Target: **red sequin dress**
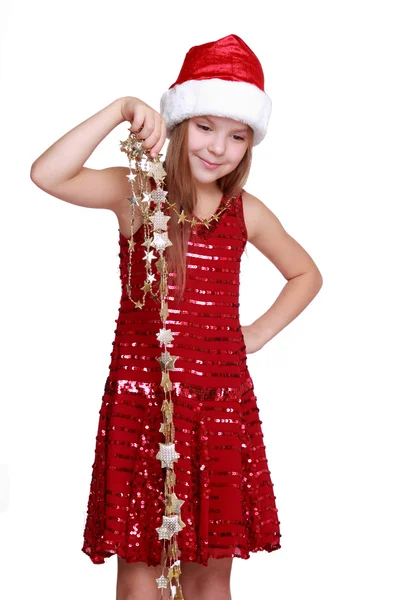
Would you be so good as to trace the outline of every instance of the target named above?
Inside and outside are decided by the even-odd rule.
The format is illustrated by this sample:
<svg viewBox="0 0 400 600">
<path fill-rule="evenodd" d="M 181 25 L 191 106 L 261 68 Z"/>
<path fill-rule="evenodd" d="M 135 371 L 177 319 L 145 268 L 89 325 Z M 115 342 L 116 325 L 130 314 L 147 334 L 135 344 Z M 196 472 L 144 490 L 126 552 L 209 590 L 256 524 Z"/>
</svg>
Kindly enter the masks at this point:
<svg viewBox="0 0 400 600">
<path fill-rule="evenodd" d="M 181 518 L 186 525 L 177 535 L 179 559 L 207 565 L 208 558 L 237 557 L 248 559 L 250 552 L 264 550 L 271 552 L 281 547 L 279 521 L 253 385 L 247 366 L 244 340 L 239 321 L 239 284 L 240 262 L 247 238 L 241 197 L 237 197 L 208 229 L 202 224 L 192 229 L 187 255 L 187 283 L 183 299 L 177 307 L 171 294 L 173 279 L 169 278 L 168 304 L 169 314 L 165 326 L 178 334 L 167 348 L 177 358 L 174 370 L 169 372 L 173 387 L 171 393 L 174 407 L 175 447 L 181 458 L 173 464 L 176 475 L 175 493 L 184 503 L 181 508 Z M 148 293 L 143 309 L 136 309 L 124 290 L 128 277 L 128 240 L 120 233 L 120 270 L 122 294 L 110 366 L 101 406 L 82 551 L 97 565 L 115 553 L 130 562 L 144 561 L 149 565 L 160 565 L 163 540 L 159 540 L 156 528 L 162 525 L 165 471 L 156 455 L 165 436 L 159 431 L 162 420 L 161 406 L 164 398 L 160 364 L 157 360 L 163 350 L 156 336 L 162 326 L 159 313 L 160 305 Z M 136 243 L 132 258 L 132 298 L 142 300 L 145 272 L 143 226 L 134 235 Z M 220 208 L 227 202 L 222 198 Z"/>
</svg>

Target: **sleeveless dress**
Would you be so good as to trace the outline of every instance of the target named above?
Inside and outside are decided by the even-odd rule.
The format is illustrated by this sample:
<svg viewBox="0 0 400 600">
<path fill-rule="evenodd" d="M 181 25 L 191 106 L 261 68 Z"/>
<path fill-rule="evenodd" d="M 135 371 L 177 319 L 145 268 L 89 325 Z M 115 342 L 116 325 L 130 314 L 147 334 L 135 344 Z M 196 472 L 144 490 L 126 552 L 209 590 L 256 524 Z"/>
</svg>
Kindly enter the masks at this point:
<svg viewBox="0 0 400 600">
<path fill-rule="evenodd" d="M 165 326 L 175 333 L 173 342 L 166 347 L 177 358 L 174 371 L 169 371 L 172 384 L 173 417 L 175 428 L 175 448 L 181 457 L 173 464 L 176 475 L 175 493 L 184 503 L 181 508 L 181 518 L 186 525 L 177 535 L 180 561 L 195 561 L 206 566 L 209 558 L 237 557 L 248 559 L 251 552 L 262 550 L 270 552 L 280 548 L 280 528 L 253 383 L 248 370 L 244 340 L 239 321 L 239 283 L 240 263 L 247 239 L 242 200 L 239 195 L 209 228 L 201 224 L 192 229 L 187 252 L 187 282 L 183 298 L 178 306 L 171 294 L 174 288 L 172 274 L 168 280 L 168 317 Z M 109 370 L 101 405 L 82 550 L 97 565 L 115 553 L 131 563 L 141 561 L 154 566 L 160 564 L 163 541 L 158 539 L 156 528 L 162 525 L 165 471 L 156 455 L 165 436 L 160 432 L 164 391 L 160 385 L 161 369 L 157 359 L 163 350 L 156 336 L 161 327 L 160 304 L 148 294 L 143 309 L 136 309 L 126 293 L 129 251 L 128 240 L 119 232 L 120 273 L 122 293 Z M 145 271 L 143 226 L 134 234 L 135 248 L 132 254 L 131 295 L 134 300 L 142 300 Z M 223 196 L 220 207 L 227 201 Z"/>
</svg>

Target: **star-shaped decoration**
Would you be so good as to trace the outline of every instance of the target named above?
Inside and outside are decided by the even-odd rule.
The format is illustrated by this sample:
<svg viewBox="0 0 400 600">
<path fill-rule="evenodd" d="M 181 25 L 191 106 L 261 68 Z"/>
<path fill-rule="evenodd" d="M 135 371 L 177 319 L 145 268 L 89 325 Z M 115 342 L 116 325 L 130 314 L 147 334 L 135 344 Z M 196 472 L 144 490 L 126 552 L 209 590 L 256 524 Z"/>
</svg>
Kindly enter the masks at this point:
<svg viewBox="0 0 400 600">
<path fill-rule="evenodd" d="M 170 497 L 164 500 L 165 504 L 170 506 L 173 513 L 175 513 L 180 514 L 181 510 L 181 507 L 185 501 L 178 498 L 174 492 L 173 493 L 168 495 Z"/>
<path fill-rule="evenodd" d="M 172 500 L 173 500 L 172 504 L 172 508 L 175 513 L 181 513 L 181 508 L 185 501 L 178 498 L 174 492 L 172 495 Z"/>
<path fill-rule="evenodd" d="M 163 352 L 159 358 L 157 358 L 158 362 L 162 365 L 162 370 L 165 371 L 170 370 L 174 370 L 175 366 L 175 362 L 178 357 L 178 356 L 171 356 L 168 350 L 164 352 Z"/>
<path fill-rule="evenodd" d="M 181 213 L 179 214 L 178 223 L 183 223 L 185 221 L 186 217 L 184 210 L 182 209 Z"/>
<path fill-rule="evenodd" d="M 133 151 L 137 156 L 141 155 L 145 152 L 142 145 L 142 142 L 138 141 L 135 141 L 133 145 Z"/>
<path fill-rule="evenodd" d="M 129 181 L 133 181 L 135 180 L 137 175 L 133 173 L 132 174 L 132 170 L 126 177 L 127 177 Z"/>
<path fill-rule="evenodd" d="M 165 328 L 162 328 L 157 335 L 157 339 L 160 343 L 165 344 L 171 343 L 173 341 L 173 337 L 174 333 L 170 330 Z"/>
<path fill-rule="evenodd" d="M 149 252 L 145 252 L 145 254 L 143 258 L 143 260 L 149 261 L 151 264 L 151 261 L 155 259 L 156 257 L 153 252 L 152 250 Z"/>
<path fill-rule="evenodd" d="M 134 240 L 130 238 L 128 241 L 129 245 L 129 250 L 134 250 L 135 242 Z"/>
<path fill-rule="evenodd" d="M 140 301 L 136 301 L 138 302 L 134 302 L 135 309 L 136 308 L 142 308 L 144 304 Z"/>
<path fill-rule="evenodd" d="M 170 203 L 167 199 L 166 201 L 168 208 L 173 209 L 175 209 L 176 203 Z M 178 214 L 176 210 L 174 211 Z"/>
<path fill-rule="evenodd" d="M 170 357 L 170 361 L 167 363 L 166 368 L 168 370 L 175 370 L 175 362 L 178 358 L 178 356 L 171 355 Z"/>
<path fill-rule="evenodd" d="M 197 224 L 197 220 L 193 217 L 191 221 L 191 226 L 193 227 Z"/>
<path fill-rule="evenodd" d="M 142 287 L 139 289 L 141 289 L 145 292 L 147 292 L 151 290 L 151 285 L 147 280 Z"/>
<path fill-rule="evenodd" d="M 167 351 L 166 351 L 162 353 L 160 357 L 157 358 L 157 360 L 160 364 L 162 368 L 163 371 L 166 371 L 166 366 L 170 360 L 170 353 Z"/>
<path fill-rule="evenodd" d="M 159 431 L 160 432 L 165 435 L 166 435 L 166 425 L 165 423 L 161 423 L 161 425 Z"/>
<path fill-rule="evenodd" d="M 156 277 L 157 276 L 153 273 L 148 273 L 147 276 L 147 280 L 151 283 L 153 283 L 155 281 Z"/>
<path fill-rule="evenodd" d="M 167 191 L 160 189 L 162 188 L 156 188 L 158 189 L 151 191 L 151 196 L 154 202 L 158 204 L 163 203 L 168 193 Z"/>
<path fill-rule="evenodd" d="M 142 201 L 143 203 L 147 203 L 149 204 L 152 199 L 150 194 L 146 192 L 143 192 L 143 197 Z"/>
<path fill-rule="evenodd" d="M 152 239 L 148 237 L 147 237 L 143 243 L 141 245 L 145 247 L 146 247 L 147 250 L 149 250 L 149 248 L 152 242 Z M 155 264 L 157 264 L 156 262 Z"/>
<path fill-rule="evenodd" d="M 180 458 L 180 454 L 175 451 L 175 443 L 165 444 L 159 442 L 160 449 L 156 456 L 157 459 L 161 460 L 162 464 L 162 468 L 167 467 L 171 469 L 173 468 L 173 462 L 178 462 L 176 461 Z"/>
<path fill-rule="evenodd" d="M 122 152 L 125 152 L 131 159 L 130 155 L 133 151 L 134 147 L 133 146 L 133 139 L 131 135 L 130 134 L 126 141 L 120 141 L 120 148 Z"/>
<path fill-rule="evenodd" d="M 161 182 L 166 175 L 166 171 L 164 169 L 162 164 L 159 160 L 155 160 L 150 166 L 150 167 L 148 171 L 148 175 L 154 179 L 157 183 Z"/>
<path fill-rule="evenodd" d="M 158 587 L 158 588 L 162 588 L 166 589 L 169 582 L 169 579 L 164 577 L 162 574 L 161 577 L 157 579 L 156 580 Z"/>
<path fill-rule="evenodd" d="M 140 200 L 141 200 L 140 196 L 134 196 L 134 195 L 128 198 L 128 199 L 130 203 L 131 207 L 133 205 L 140 206 Z"/>
<path fill-rule="evenodd" d="M 167 230 L 167 223 L 170 218 L 170 216 L 166 216 L 162 211 L 159 210 L 155 212 L 154 213 L 150 218 L 151 221 L 155 230 Z"/>
<path fill-rule="evenodd" d="M 169 568 L 168 575 L 168 579 L 171 580 L 174 578 L 177 579 L 182 572 L 180 568 L 179 564 L 176 564 Z M 176 598 L 176 594 L 175 597 L 173 598 Z"/>
<path fill-rule="evenodd" d="M 181 530 L 178 520 L 178 516 L 176 515 L 171 517 L 163 516 L 163 522 L 161 526 L 155 530 L 159 533 L 159 540 L 166 539 L 170 540 L 173 535 L 177 533 Z"/>
<path fill-rule="evenodd" d="M 151 245 L 153 246 L 158 250 L 163 249 L 163 250 L 167 247 L 172 245 L 172 244 L 168 237 L 168 232 L 159 233 L 155 232 L 153 241 Z"/>
</svg>

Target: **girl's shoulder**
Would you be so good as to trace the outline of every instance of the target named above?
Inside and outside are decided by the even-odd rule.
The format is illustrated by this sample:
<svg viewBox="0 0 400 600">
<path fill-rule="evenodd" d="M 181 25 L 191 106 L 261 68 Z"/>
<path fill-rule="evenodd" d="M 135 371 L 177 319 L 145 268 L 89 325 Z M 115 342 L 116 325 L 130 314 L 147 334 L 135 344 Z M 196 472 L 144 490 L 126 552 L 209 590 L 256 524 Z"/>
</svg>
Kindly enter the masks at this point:
<svg viewBox="0 0 400 600">
<path fill-rule="evenodd" d="M 276 215 L 267 207 L 265 203 L 255 196 L 243 190 L 241 195 L 242 199 L 243 213 L 247 231 L 248 233 L 248 241 L 256 245 L 259 238 L 264 236 L 264 234 L 267 230 L 270 234 L 279 230 L 282 230 L 282 226 Z"/>
<path fill-rule="evenodd" d="M 241 196 L 242 200 L 243 214 L 248 236 L 248 241 L 251 243 L 257 230 L 257 224 L 260 218 L 263 208 L 266 208 L 264 203 L 259 199 L 255 196 L 249 193 L 243 189 Z"/>
</svg>

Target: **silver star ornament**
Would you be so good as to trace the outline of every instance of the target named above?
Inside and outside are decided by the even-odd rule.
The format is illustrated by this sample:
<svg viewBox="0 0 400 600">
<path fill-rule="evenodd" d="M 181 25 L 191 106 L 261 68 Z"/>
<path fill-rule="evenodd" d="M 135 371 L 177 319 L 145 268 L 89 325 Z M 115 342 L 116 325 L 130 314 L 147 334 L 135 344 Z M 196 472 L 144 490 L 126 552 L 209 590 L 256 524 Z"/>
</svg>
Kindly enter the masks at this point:
<svg viewBox="0 0 400 600">
<path fill-rule="evenodd" d="M 180 458 L 180 454 L 176 452 L 175 447 L 175 443 L 165 444 L 159 442 L 160 449 L 156 456 L 157 459 L 161 460 L 162 463 L 161 466 L 163 468 L 167 467 L 171 469 L 173 468 L 173 462 L 175 462 Z"/>
</svg>

